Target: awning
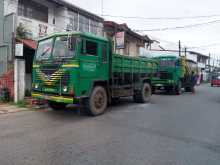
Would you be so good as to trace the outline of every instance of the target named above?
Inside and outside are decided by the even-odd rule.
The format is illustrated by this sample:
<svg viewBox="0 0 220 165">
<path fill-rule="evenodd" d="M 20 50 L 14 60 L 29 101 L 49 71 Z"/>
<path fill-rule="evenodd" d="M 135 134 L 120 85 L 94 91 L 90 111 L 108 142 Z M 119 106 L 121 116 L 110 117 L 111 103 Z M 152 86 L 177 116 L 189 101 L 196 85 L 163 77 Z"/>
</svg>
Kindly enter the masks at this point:
<svg viewBox="0 0 220 165">
<path fill-rule="evenodd" d="M 25 44 L 23 45 L 34 50 L 36 50 L 37 46 L 37 43 L 35 41 L 28 39 L 16 39 L 16 43 L 17 42 Z"/>
</svg>

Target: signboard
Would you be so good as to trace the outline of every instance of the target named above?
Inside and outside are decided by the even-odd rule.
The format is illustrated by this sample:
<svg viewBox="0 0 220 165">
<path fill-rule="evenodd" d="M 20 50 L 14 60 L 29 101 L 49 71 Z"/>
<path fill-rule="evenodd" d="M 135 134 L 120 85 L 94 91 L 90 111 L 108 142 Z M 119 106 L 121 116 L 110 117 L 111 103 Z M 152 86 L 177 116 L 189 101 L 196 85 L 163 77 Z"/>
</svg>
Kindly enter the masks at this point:
<svg viewBox="0 0 220 165">
<path fill-rule="evenodd" d="M 21 43 L 17 43 L 16 46 L 15 52 L 15 56 L 19 57 L 23 57 L 23 44 Z"/>
<path fill-rule="evenodd" d="M 39 36 L 41 37 L 47 35 L 47 31 L 48 27 L 47 26 L 43 24 L 39 24 Z"/>
<path fill-rule="evenodd" d="M 125 32 L 120 32 L 116 33 L 115 37 L 116 39 L 116 49 L 124 49 L 125 47 Z"/>
</svg>

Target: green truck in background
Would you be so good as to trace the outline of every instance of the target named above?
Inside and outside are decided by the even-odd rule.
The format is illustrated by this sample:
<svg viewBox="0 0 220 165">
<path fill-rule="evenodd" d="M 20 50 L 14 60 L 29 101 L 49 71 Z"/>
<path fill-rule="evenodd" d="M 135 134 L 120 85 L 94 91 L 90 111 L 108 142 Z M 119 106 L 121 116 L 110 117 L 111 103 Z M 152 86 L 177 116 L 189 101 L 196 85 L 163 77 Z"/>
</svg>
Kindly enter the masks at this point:
<svg viewBox="0 0 220 165">
<path fill-rule="evenodd" d="M 112 51 L 112 42 L 105 38 L 86 33 L 78 32 L 65 32 L 63 33 L 57 33 L 39 40 L 37 49 L 33 64 L 32 91 L 32 97 L 39 99 L 46 99 L 52 109 L 56 110 L 63 109 L 68 104 L 80 104 L 87 113 L 94 116 L 100 115 L 104 113 L 107 107 L 113 100 L 117 100 L 121 97 L 133 96 L 134 101 L 140 103 L 150 102 L 151 93 L 151 80 L 158 67 L 157 62 L 151 59 L 142 57 L 133 57 L 115 54 Z"/>
<path fill-rule="evenodd" d="M 154 77 L 152 81 L 152 89 L 153 93 L 156 89 L 160 89 L 163 88 L 168 93 L 172 92 L 178 95 L 182 93 L 182 88 L 183 88 L 188 92 L 193 92 L 193 91 L 195 84 L 195 78 L 197 71 L 197 65 L 194 61 L 188 60 L 184 57 L 180 57 L 173 55 L 164 55 L 162 56 L 154 57 L 153 59 L 157 61 L 159 66 L 158 72 L 154 75 Z"/>
</svg>

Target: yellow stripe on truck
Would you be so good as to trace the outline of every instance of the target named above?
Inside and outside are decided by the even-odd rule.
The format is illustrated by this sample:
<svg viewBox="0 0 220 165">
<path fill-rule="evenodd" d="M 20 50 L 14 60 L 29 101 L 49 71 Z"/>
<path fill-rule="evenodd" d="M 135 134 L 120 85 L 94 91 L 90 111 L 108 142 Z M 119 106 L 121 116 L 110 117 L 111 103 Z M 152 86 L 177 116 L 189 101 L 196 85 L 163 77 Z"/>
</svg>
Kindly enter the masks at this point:
<svg viewBox="0 0 220 165">
<path fill-rule="evenodd" d="M 60 102 L 73 103 L 74 99 L 75 98 L 69 98 L 61 96 L 49 96 L 41 94 L 36 93 L 32 93 L 32 97 L 42 99 L 50 100 L 58 102 Z"/>
</svg>

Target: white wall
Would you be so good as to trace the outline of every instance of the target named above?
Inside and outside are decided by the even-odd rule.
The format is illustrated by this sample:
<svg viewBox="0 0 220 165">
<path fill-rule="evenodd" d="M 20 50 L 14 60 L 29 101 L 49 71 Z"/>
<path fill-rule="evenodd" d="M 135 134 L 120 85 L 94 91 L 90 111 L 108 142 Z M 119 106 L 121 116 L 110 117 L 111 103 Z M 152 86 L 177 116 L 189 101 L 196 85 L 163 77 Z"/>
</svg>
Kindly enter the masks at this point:
<svg viewBox="0 0 220 165">
<path fill-rule="evenodd" d="M 7 15 L 13 13 L 17 13 L 18 0 L 4 0 L 4 4 L 5 6 L 4 11 L 4 15 Z"/>
<path fill-rule="evenodd" d="M 23 25 L 28 32 L 28 34 L 29 38 L 34 39 L 36 39 L 43 36 L 53 33 L 55 30 L 55 26 L 50 25 L 46 23 L 35 20 L 20 16 L 18 16 L 17 19 L 17 25 L 18 27 L 21 23 Z"/>
<path fill-rule="evenodd" d="M 0 2 L 0 35 L 1 33 L 0 38 L 0 46 L 3 42 L 3 34 L 2 36 L 3 32 L 3 26 L 4 12 L 4 4 Z"/>
<path fill-rule="evenodd" d="M 191 61 L 197 62 L 197 55 L 188 53 L 187 52 L 186 56 L 188 60 L 193 60 Z"/>
<path fill-rule="evenodd" d="M 25 81 L 26 83 L 25 78 L 25 62 L 24 60 L 16 59 L 15 58 L 14 65 L 14 101 L 17 102 L 23 100 L 25 95 Z"/>
</svg>

